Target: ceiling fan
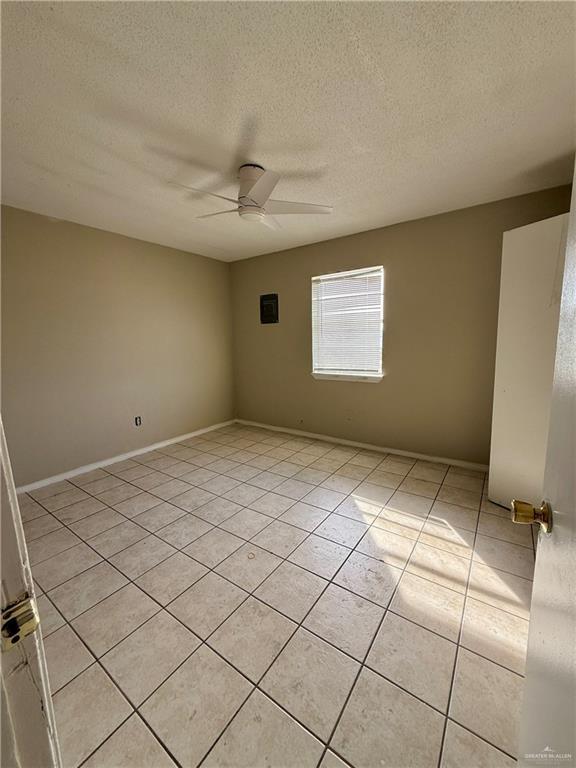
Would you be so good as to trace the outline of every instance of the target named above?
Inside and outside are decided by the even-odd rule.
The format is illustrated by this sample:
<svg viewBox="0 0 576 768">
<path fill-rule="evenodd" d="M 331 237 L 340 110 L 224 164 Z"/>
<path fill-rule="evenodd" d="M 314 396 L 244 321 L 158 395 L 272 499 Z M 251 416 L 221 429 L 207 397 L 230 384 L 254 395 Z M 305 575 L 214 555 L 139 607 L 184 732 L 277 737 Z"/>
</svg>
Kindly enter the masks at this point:
<svg viewBox="0 0 576 768">
<path fill-rule="evenodd" d="M 279 229 L 280 225 L 273 216 L 281 214 L 330 214 L 333 210 L 332 206 L 276 200 L 270 197 L 280 178 L 279 174 L 255 164 L 245 164 L 239 167 L 238 176 L 240 181 L 238 198 L 234 199 L 204 190 L 173 182 L 174 185 L 236 204 L 236 208 L 203 215 L 196 218 L 207 218 L 224 214 L 237 213 L 243 220 L 262 224 L 273 229 Z"/>
</svg>

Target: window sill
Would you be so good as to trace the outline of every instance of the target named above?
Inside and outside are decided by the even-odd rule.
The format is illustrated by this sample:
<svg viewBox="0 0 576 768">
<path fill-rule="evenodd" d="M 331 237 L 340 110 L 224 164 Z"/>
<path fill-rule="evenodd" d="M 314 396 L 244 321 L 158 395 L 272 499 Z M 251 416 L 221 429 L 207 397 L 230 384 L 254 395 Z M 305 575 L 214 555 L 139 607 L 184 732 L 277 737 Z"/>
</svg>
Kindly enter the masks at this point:
<svg viewBox="0 0 576 768">
<path fill-rule="evenodd" d="M 384 374 L 377 375 L 361 374 L 350 374 L 324 373 L 312 372 L 312 377 L 319 380 L 331 380 L 355 382 L 376 383 L 380 382 L 383 378 Z"/>
</svg>

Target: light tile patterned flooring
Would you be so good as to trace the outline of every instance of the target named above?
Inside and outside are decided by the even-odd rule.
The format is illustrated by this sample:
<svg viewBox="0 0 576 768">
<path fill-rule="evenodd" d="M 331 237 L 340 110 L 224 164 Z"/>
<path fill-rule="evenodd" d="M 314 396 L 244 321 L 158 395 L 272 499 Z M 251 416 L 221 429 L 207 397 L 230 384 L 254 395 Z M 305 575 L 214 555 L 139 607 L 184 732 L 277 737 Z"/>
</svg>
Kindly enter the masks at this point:
<svg viewBox="0 0 576 768">
<path fill-rule="evenodd" d="M 52 691 L 65 766 L 161 768 L 169 766 L 258 766 L 386 768 L 503 768 L 514 765 L 534 559 L 531 530 L 511 524 L 507 511 L 486 501 L 483 473 L 234 425 L 30 493 L 19 498 L 39 599 Z"/>
</svg>

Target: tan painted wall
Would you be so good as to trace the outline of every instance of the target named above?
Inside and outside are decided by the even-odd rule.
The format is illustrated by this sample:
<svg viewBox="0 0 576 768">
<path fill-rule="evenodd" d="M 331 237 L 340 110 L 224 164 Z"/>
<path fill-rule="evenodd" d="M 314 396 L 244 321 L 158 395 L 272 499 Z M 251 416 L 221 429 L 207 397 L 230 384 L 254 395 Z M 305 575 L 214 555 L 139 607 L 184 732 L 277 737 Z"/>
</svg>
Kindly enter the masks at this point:
<svg viewBox="0 0 576 768">
<path fill-rule="evenodd" d="M 233 263 L 232 274 L 236 415 L 241 418 L 416 452 L 484 463 L 488 462 L 492 403 L 502 231 L 569 211 L 570 187 L 562 187 Z M 384 379 L 379 384 L 314 380 L 311 375 L 310 278 L 315 275 L 380 264 L 385 268 Z M 259 325 L 259 294 L 278 292 L 280 324 Z"/>
<path fill-rule="evenodd" d="M 16 484 L 24 484 L 232 418 L 233 414 L 230 316 L 229 311 L 229 265 L 199 256 L 11 208 L 2 209 L 3 236 L 2 271 L 2 410 Z M 142 416 L 143 426 L 134 427 L 135 415 Z"/>
</svg>

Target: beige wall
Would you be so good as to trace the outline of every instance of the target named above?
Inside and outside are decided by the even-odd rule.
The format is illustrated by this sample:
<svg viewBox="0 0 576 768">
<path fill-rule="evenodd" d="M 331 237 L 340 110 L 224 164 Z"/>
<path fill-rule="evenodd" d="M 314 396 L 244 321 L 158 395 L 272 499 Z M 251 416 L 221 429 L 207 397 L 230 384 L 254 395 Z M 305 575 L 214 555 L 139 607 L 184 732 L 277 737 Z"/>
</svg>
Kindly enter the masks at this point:
<svg viewBox="0 0 576 768">
<path fill-rule="evenodd" d="M 233 417 L 228 264 L 67 222 L 59 222 L 11 207 L 2 209 L 3 237 L 2 270 L 2 412 L 17 485 L 24 484 L 228 419 Z M 143 418 L 142 428 L 133 426 L 136 414 Z"/>
<path fill-rule="evenodd" d="M 492 403 L 502 232 L 513 228 L 569 210 L 569 186 L 554 189 L 233 263 L 232 274 L 236 415 L 241 418 L 405 450 L 484 463 L 488 461 Z M 314 380 L 311 375 L 310 278 L 315 275 L 374 265 L 384 265 L 385 277 L 384 379 L 379 384 Z M 259 294 L 279 293 L 279 325 L 259 325 Z"/>
</svg>

